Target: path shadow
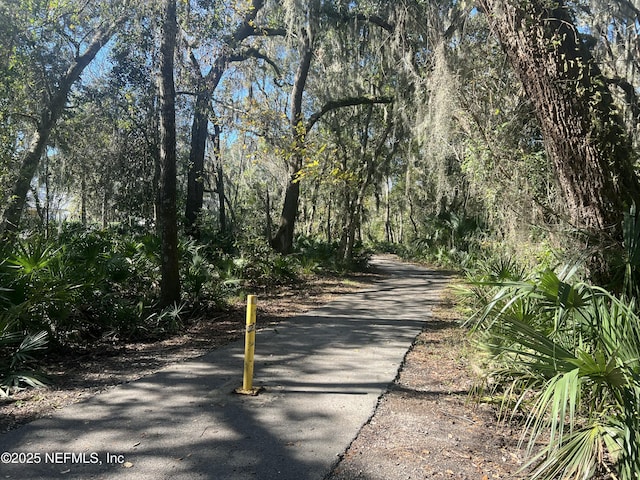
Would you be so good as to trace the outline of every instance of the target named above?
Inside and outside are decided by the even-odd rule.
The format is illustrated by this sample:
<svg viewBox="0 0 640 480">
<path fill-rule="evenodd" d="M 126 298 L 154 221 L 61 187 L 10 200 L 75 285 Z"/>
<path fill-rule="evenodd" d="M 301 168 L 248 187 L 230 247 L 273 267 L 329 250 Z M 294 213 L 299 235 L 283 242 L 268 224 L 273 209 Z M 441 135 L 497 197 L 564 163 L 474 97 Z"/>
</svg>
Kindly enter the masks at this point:
<svg viewBox="0 0 640 480">
<path fill-rule="evenodd" d="M 447 276 L 404 265 L 398 268 L 398 276 L 381 280 L 376 288 L 344 296 L 328 305 L 259 332 L 256 341 L 255 384 L 265 386 L 267 391 L 257 397 L 238 396 L 229 393 L 240 384 L 243 361 L 243 342 L 236 342 L 195 360 L 166 368 L 159 372 L 62 410 L 56 414 L 0 436 L 0 450 L 46 454 L 52 452 L 87 453 L 90 462 L 73 461 L 2 465 L 2 475 L 12 479 L 90 478 L 113 479 L 188 479 L 203 478 L 233 480 L 303 480 L 322 479 L 373 411 L 378 398 L 392 382 L 407 350 L 430 317 L 430 309 L 437 302 L 439 289 L 447 282 Z M 126 462 L 107 463 L 107 452 Z M 441 322 L 433 319 L 429 328 L 444 328 Z M 92 463 L 94 452 L 101 463 Z"/>
</svg>

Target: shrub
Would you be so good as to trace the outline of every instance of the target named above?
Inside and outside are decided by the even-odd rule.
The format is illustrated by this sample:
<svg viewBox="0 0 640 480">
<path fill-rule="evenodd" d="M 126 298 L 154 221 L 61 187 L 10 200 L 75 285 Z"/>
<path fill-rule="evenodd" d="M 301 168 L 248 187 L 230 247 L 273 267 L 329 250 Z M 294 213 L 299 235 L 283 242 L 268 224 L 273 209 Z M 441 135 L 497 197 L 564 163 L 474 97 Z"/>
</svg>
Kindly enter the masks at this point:
<svg viewBox="0 0 640 480">
<path fill-rule="evenodd" d="M 498 281 L 488 282 L 483 280 L 477 285 L 490 289 L 492 294 L 485 297 L 484 306 L 472 320 L 474 331 L 480 344 L 489 354 L 492 363 L 489 376 L 493 393 L 503 396 L 503 410 L 511 410 L 513 419 L 520 413 L 524 414 L 524 432 L 532 457 L 526 467 L 532 469 L 531 479 L 590 478 L 597 472 L 607 469 L 606 459 L 619 471 L 619 479 L 633 480 L 640 457 L 636 433 L 639 426 L 638 407 L 640 403 L 640 319 L 637 314 L 635 302 L 615 297 L 604 289 L 571 280 L 574 269 L 565 268 L 559 275 L 548 269 L 524 279 L 514 279 L 498 270 Z M 547 446 L 534 454 L 533 449 L 543 434 L 548 435 Z"/>
<path fill-rule="evenodd" d="M 8 396 L 12 389 L 25 386 L 42 386 L 48 381 L 41 373 L 29 366 L 35 360 L 33 354 L 45 349 L 47 345 L 47 333 L 43 331 L 28 335 L 18 331 L 12 331 L 11 324 L 5 321 L 0 321 L 0 376 L 0 395 Z"/>
</svg>

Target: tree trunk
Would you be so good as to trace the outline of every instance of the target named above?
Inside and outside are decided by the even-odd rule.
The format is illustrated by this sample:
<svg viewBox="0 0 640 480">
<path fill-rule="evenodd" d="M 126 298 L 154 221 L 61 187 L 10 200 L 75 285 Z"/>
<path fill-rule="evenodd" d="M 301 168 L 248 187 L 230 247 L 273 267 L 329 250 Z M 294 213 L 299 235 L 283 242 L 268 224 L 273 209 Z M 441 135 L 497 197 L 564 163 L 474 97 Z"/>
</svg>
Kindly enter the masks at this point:
<svg viewBox="0 0 640 480">
<path fill-rule="evenodd" d="M 356 240 L 356 233 L 360 222 L 361 210 L 357 202 L 353 212 L 349 212 L 349 219 L 346 236 L 346 240 L 345 249 L 343 257 L 343 261 L 349 262 L 352 260 L 354 247 Z"/>
<path fill-rule="evenodd" d="M 202 208 L 204 193 L 204 170 L 206 143 L 208 134 L 208 112 L 211 96 L 206 91 L 197 95 L 191 133 L 191 143 L 187 181 L 187 194 L 185 210 L 185 229 L 186 233 L 194 238 L 199 238 L 199 229 L 197 224 L 198 218 Z"/>
<path fill-rule="evenodd" d="M 174 81 L 174 55 L 176 44 L 177 29 L 176 8 L 176 0 L 164 0 L 160 55 L 160 74 L 158 79 L 160 103 L 160 186 L 158 221 L 160 227 L 161 247 L 161 260 L 160 305 L 164 307 L 180 301 L 180 288 L 176 199 L 177 195 L 176 176 L 175 86 Z"/>
<path fill-rule="evenodd" d="M 109 197 L 107 188 L 105 188 L 103 192 L 102 200 L 101 205 L 101 227 L 102 229 L 106 229 L 108 222 L 107 214 L 108 210 L 108 203 Z"/>
<path fill-rule="evenodd" d="M 49 103 L 45 105 L 40 114 L 40 119 L 22 160 L 18 173 L 17 178 L 10 195 L 0 223 L 0 235 L 7 234 L 11 235 L 17 232 L 31 182 L 36 174 L 38 166 L 46 147 L 52 130 L 65 108 L 69 94 L 73 85 L 80 77 L 83 71 L 95 57 L 102 47 L 109 41 L 116 27 L 123 20 L 119 20 L 105 29 L 99 30 L 94 36 L 91 43 L 85 52 L 81 55 L 70 65 L 65 74 L 60 80 L 58 88 L 53 94 Z"/>
<path fill-rule="evenodd" d="M 49 164 L 50 160 L 48 155 L 45 150 L 44 156 L 45 162 L 45 180 L 44 178 L 45 186 L 45 194 L 44 217 L 44 226 L 45 238 L 49 238 L 50 206 L 50 181 Z M 39 192 L 36 192 L 36 195 L 39 195 Z"/>
<path fill-rule="evenodd" d="M 314 190 L 311 196 L 311 212 L 308 221 L 307 220 L 306 232 L 305 232 L 307 236 L 311 236 L 314 230 L 317 215 L 318 197 L 319 182 L 315 182 Z"/>
<path fill-rule="evenodd" d="M 252 0 L 243 21 L 227 39 L 228 44 L 222 53 L 215 60 L 213 65 L 207 74 L 203 75 L 200 64 L 192 50 L 190 54 L 193 74 L 199 79 L 199 86 L 194 113 L 191 136 L 190 157 L 187 186 L 187 200 L 185 210 L 185 231 L 196 239 L 199 235 L 196 222 L 202 208 L 204 192 L 204 167 L 208 129 L 208 116 L 212 97 L 228 66 L 232 62 L 242 61 L 250 57 L 249 53 L 237 54 L 233 53 L 244 39 L 256 34 L 265 35 L 280 35 L 284 33 L 277 29 L 263 28 L 256 27 L 255 21 L 258 13 L 264 6 L 264 0 Z M 220 200 L 220 218 L 221 232 L 226 230 L 224 190 L 218 193 Z M 217 183 L 222 181 L 221 173 L 216 179 Z M 216 124 L 218 140 L 219 142 L 219 128 Z"/>
<path fill-rule="evenodd" d="M 302 29 L 300 33 L 300 62 L 296 71 L 290 97 L 290 115 L 289 120 L 293 143 L 293 152 L 290 164 L 291 172 L 291 180 L 288 187 L 282 212 L 280 226 L 270 243 L 279 253 L 289 253 L 293 244 L 294 229 L 298 208 L 299 186 L 296 174 L 302 168 L 303 158 L 307 134 L 319 119 L 328 112 L 343 107 L 361 105 L 371 105 L 379 103 L 391 103 L 391 99 L 387 97 L 370 97 L 366 96 L 345 98 L 340 100 L 327 102 L 319 111 L 309 116 L 307 123 L 303 122 L 302 99 L 310 69 L 313 56 L 313 40 L 310 30 Z M 286 246 L 286 250 L 280 249 Z M 373 17 L 368 20 L 373 21 Z"/>
<path fill-rule="evenodd" d="M 332 240 L 331 217 L 331 201 L 330 198 L 327 202 L 327 221 L 326 226 L 327 244 L 331 244 Z"/>
<path fill-rule="evenodd" d="M 390 189 L 390 178 L 388 172 L 385 178 L 385 231 L 386 239 L 387 243 L 394 243 L 394 237 L 392 228 L 391 215 Z"/>
<path fill-rule="evenodd" d="M 43 209 L 40 202 L 39 191 L 39 186 L 35 186 L 37 187 L 31 188 L 31 192 L 34 198 L 34 204 L 36 211 L 36 213 L 39 219 L 41 225 L 44 225 L 44 221 L 45 215 Z"/>
<path fill-rule="evenodd" d="M 361 241 L 361 225 L 364 212 L 364 202 L 366 193 L 368 188 L 371 184 L 372 176 L 373 161 L 367 161 L 367 169 L 368 173 L 366 178 L 362 182 L 348 215 L 347 239 L 344 251 L 343 259 L 346 261 L 352 260 L 354 247 L 357 239 Z"/>
<path fill-rule="evenodd" d="M 271 208 L 271 204 L 269 188 L 270 187 L 266 186 L 265 197 L 265 205 L 266 237 L 269 241 L 271 239 L 272 231 Z"/>
<path fill-rule="evenodd" d="M 306 131 L 302 117 L 302 99 L 310 69 L 313 55 L 312 42 L 307 32 L 302 33 L 301 59 L 296 72 L 290 98 L 290 116 L 289 120 L 293 142 L 293 159 L 290 166 L 291 172 L 291 178 L 286 190 L 284 203 L 281 215 L 280 225 L 275 235 L 271 240 L 270 244 L 276 251 L 285 254 L 290 253 L 293 243 L 298 206 L 300 187 L 299 182 L 296 178 L 296 173 L 302 168 L 302 153 L 305 147 Z"/>
<path fill-rule="evenodd" d="M 354 207 L 350 188 L 345 180 L 345 186 L 343 190 L 343 203 L 344 205 L 342 213 L 341 211 L 340 228 L 341 228 L 340 233 L 339 248 L 338 252 L 341 259 L 345 259 L 347 255 L 348 242 L 349 236 L 348 237 L 351 213 L 354 209 Z"/>
<path fill-rule="evenodd" d="M 621 220 L 630 203 L 639 200 L 640 187 L 633 167 L 634 159 L 630 138 L 617 111 L 603 75 L 588 49 L 584 45 L 568 11 L 568 7 L 561 1 L 538 0 L 527 2 L 516 0 L 482 0 L 480 3 L 534 106 L 544 138 L 547 152 L 554 165 L 558 183 L 563 194 L 570 222 L 576 227 L 597 238 L 601 250 L 606 239 L 617 241 L 621 239 Z M 592 271 L 604 266 L 591 265 Z"/>
<path fill-rule="evenodd" d="M 86 175 L 86 171 L 83 166 L 81 174 L 82 175 L 81 182 L 81 222 L 84 228 L 87 226 L 87 194 Z"/>
<path fill-rule="evenodd" d="M 275 236 L 271 239 L 270 243 L 273 249 L 280 253 L 287 254 L 291 252 L 293 245 L 293 241 L 295 230 L 295 223 L 297 216 L 300 188 L 300 183 L 292 178 L 288 185 L 286 190 L 284 203 L 281 216 L 280 226 Z"/>
<path fill-rule="evenodd" d="M 220 125 L 216 123 L 214 127 L 213 143 L 216 177 L 215 179 L 216 183 L 216 192 L 218 197 L 219 207 L 219 224 L 221 233 L 225 233 L 228 229 L 228 224 L 227 220 L 225 198 L 226 198 L 225 191 L 224 171 L 221 152 L 220 139 L 221 130 Z"/>
</svg>

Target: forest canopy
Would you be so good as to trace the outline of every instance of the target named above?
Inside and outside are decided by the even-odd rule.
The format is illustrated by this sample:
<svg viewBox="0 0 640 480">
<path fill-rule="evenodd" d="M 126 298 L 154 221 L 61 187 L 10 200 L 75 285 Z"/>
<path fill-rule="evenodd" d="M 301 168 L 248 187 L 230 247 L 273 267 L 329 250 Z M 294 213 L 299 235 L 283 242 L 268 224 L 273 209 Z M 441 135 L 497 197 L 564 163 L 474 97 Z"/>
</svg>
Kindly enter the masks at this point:
<svg viewBox="0 0 640 480">
<path fill-rule="evenodd" d="M 550 2 L 468 2 L 464 1 L 331 2 L 319 1 L 178 2 L 173 52 L 175 85 L 176 221 L 187 235 L 197 238 L 204 222 L 218 232 L 246 232 L 267 238 L 275 250 L 288 254 L 298 233 L 338 242 L 345 259 L 357 241 L 411 244 L 428 241 L 436 222 L 456 218 L 483 228 L 490 237 L 506 238 L 511 246 L 548 241 L 555 248 L 569 236 L 586 235 L 594 254 L 621 239 L 621 220 L 639 193 L 634 169 L 637 146 L 637 9 L 632 2 Z M 2 7 L 2 147 L 0 169 L 3 201 L 2 230 L 8 232 L 48 228 L 52 220 L 101 225 L 119 224 L 160 225 L 162 95 L 160 78 L 165 21 L 160 6 L 136 2 L 3 2 Z M 594 274 L 606 277 L 606 260 L 587 261 Z"/>
</svg>

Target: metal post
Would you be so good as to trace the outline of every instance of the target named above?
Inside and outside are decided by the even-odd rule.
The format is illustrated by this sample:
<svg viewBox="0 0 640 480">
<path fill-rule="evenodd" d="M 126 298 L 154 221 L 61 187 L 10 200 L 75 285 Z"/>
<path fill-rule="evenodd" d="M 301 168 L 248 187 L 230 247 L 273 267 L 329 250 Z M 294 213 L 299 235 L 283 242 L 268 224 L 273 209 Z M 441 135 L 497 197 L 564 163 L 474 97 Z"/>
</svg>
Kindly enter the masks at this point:
<svg viewBox="0 0 640 480">
<path fill-rule="evenodd" d="M 253 387 L 254 358 L 255 346 L 256 322 L 256 314 L 257 308 L 256 295 L 248 295 L 247 300 L 246 322 L 245 345 L 243 383 L 242 387 L 235 390 L 236 393 L 248 395 L 256 395 L 263 389 L 260 387 Z"/>
<path fill-rule="evenodd" d="M 257 304 L 255 295 L 248 295 L 247 300 L 246 325 L 245 350 L 243 384 L 243 390 L 250 391 L 253 387 L 254 356 L 255 350 L 255 336 L 256 318 Z"/>
</svg>

